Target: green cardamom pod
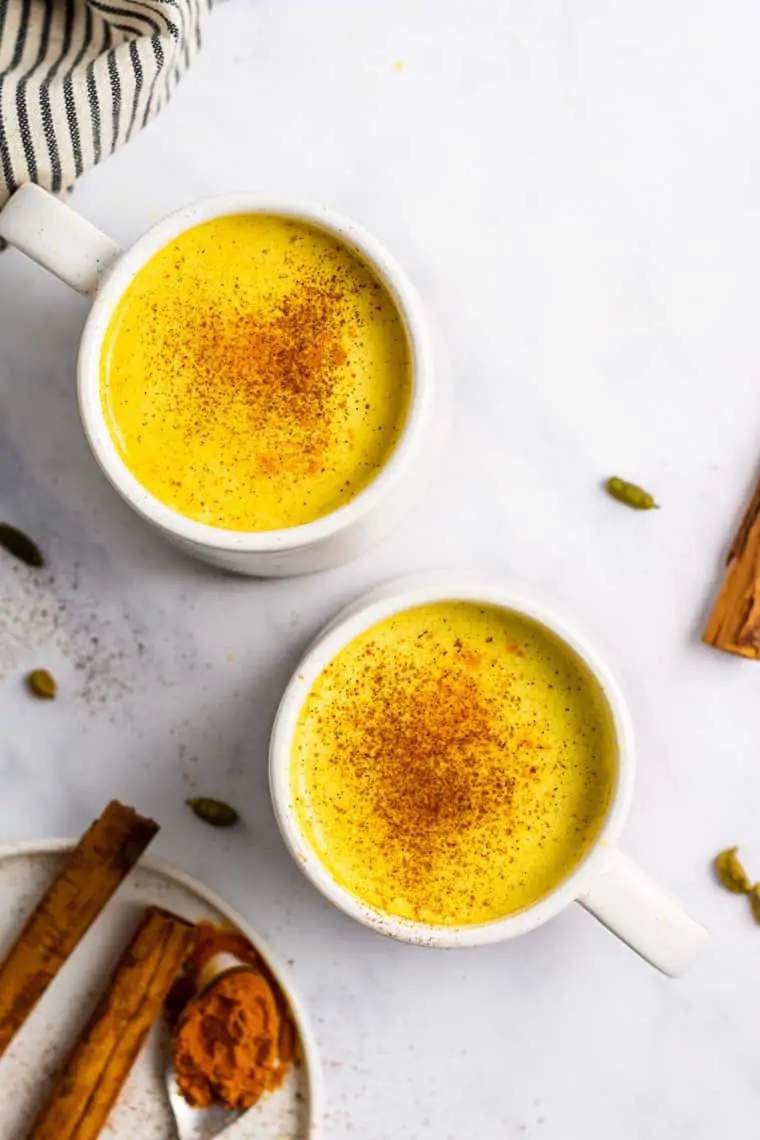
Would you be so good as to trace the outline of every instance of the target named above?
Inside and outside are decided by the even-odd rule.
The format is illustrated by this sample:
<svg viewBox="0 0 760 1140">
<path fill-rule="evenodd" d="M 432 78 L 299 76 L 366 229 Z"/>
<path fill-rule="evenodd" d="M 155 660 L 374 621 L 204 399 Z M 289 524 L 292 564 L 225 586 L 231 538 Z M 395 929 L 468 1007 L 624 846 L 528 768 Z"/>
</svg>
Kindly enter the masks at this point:
<svg viewBox="0 0 760 1140">
<path fill-rule="evenodd" d="M 230 827 L 238 822 L 239 815 L 235 808 L 225 802 L 208 797 L 196 797 L 185 800 L 186 804 L 200 820 L 215 827 Z"/>
<path fill-rule="evenodd" d="M 39 568 L 44 565 L 43 555 L 35 543 L 24 533 L 7 523 L 0 522 L 0 547 L 30 566 Z"/>
<path fill-rule="evenodd" d="M 605 489 L 610 496 L 618 501 L 638 510 L 645 510 L 658 509 L 658 505 L 651 494 L 635 484 L 627 482 L 618 477 L 610 477 L 605 484 Z"/>
<path fill-rule="evenodd" d="M 718 854 L 714 863 L 716 873 L 719 880 L 726 889 L 734 893 L 748 894 L 753 890 L 752 885 L 738 857 L 738 847 L 733 847 Z"/>
<path fill-rule="evenodd" d="M 751 891 L 750 898 L 752 913 L 756 923 L 760 924 L 760 884 L 755 884 Z"/>
<path fill-rule="evenodd" d="M 26 681 L 29 691 L 36 697 L 40 699 L 51 700 L 55 698 L 57 691 L 57 684 L 54 678 L 48 670 L 44 669 L 35 669 L 27 675 Z"/>
</svg>

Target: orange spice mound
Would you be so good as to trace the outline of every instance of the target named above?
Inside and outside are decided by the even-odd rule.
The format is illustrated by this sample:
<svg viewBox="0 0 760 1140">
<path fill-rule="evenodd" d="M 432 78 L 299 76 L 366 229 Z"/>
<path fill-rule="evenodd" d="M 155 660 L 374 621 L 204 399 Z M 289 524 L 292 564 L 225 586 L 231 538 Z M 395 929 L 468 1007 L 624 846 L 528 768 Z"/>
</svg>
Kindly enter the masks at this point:
<svg viewBox="0 0 760 1140">
<path fill-rule="evenodd" d="M 196 925 L 193 951 L 166 1002 L 165 1013 L 172 1032 L 174 1060 L 180 1089 L 190 1103 L 203 1108 L 215 1102 L 227 1107 L 250 1107 L 263 1092 L 274 1091 L 284 1080 L 291 1064 L 300 1062 L 297 1032 L 288 1004 L 275 978 L 250 942 L 234 928 L 203 922 Z M 231 954 L 254 969 L 229 974 L 194 1002 L 198 977 L 212 956 L 223 952 Z"/>
<path fill-rule="evenodd" d="M 174 1063 L 179 1088 L 188 1103 L 196 1107 L 208 1107 L 215 1103 L 231 1109 L 246 1109 L 253 1105 L 263 1093 L 274 1090 L 282 1083 L 287 1069 L 279 1055 L 280 1016 L 276 997 L 266 977 L 254 970 L 240 969 L 223 976 L 196 1000 L 190 1003 L 175 1029 L 173 1044 Z"/>
</svg>

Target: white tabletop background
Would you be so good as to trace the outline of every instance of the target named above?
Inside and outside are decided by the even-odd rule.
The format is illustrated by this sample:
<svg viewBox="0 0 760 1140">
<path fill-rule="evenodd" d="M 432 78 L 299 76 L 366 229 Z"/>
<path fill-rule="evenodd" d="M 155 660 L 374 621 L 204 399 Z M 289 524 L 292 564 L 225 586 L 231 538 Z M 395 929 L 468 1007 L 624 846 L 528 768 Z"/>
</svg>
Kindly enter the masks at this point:
<svg viewBox="0 0 760 1140">
<path fill-rule="evenodd" d="M 106 485 L 88 451 L 77 416 L 73 370 L 86 303 L 12 250 L 0 258 L 0 514 L 36 536 L 49 556 L 50 573 L 39 578 L 4 557 L 0 562 L 0 843 L 78 834 L 112 795 L 133 803 L 163 823 L 154 850 L 222 891 L 292 964 L 324 1050 L 330 1140 L 708 1140 L 756 1137 L 760 1126 L 760 937 L 742 903 L 716 888 L 708 866 L 718 848 L 737 842 L 760 877 L 760 666 L 708 650 L 698 640 L 726 548 L 760 460 L 760 155 L 759 8 L 754 0 L 545 0 L 237 0 L 217 7 L 203 53 L 164 114 L 127 148 L 79 183 L 72 204 L 125 244 L 168 210 L 210 193 L 242 189 L 319 199 L 369 226 L 403 262 L 443 333 L 457 395 L 454 429 L 435 485 L 390 541 L 352 565 L 313 578 L 265 583 L 225 577 L 190 563 L 149 532 Z M 628 697 L 637 731 L 640 772 L 624 846 L 715 930 L 715 948 L 685 979 L 668 982 L 577 909 L 518 942 L 473 951 L 435 952 L 390 943 L 354 924 L 322 900 L 291 863 L 275 828 L 265 779 L 267 737 L 279 694 L 305 643 L 342 603 L 390 576 L 440 565 L 467 565 L 532 582 L 603 645 Z M 246 821 L 235 833 L 217 833 L 191 818 L 182 800 L 201 791 L 232 800 Z M 611 472 L 635 479 L 656 492 L 663 510 L 640 516 L 608 500 L 597 486 Z M 60 699 L 44 706 L 24 694 L 22 674 L 38 664 L 52 669 L 60 681 Z"/>
</svg>

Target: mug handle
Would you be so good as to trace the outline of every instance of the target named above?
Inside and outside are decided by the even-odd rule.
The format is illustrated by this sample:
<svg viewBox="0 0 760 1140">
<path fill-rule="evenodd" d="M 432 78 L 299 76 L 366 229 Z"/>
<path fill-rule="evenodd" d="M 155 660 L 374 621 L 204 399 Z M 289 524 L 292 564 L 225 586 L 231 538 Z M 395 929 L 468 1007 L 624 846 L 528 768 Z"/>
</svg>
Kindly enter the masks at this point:
<svg viewBox="0 0 760 1140">
<path fill-rule="evenodd" d="M 95 295 L 103 279 L 122 252 L 121 248 L 93 225 L 58 199 L 35 184 L 26 184 L 16 191 L 0 213 L 0 237 L 16 247 L 88 299 Z"/>
<path fill-rule="evenodd" d="M 685 912 L 678 901 L 618 849 L 610 847 L 605 860 L 590 887 L 577 901 L 613 933 L 664 974 L 673 978 L 682 975 L 711 941 L 709 932 Z"/>
</svg>

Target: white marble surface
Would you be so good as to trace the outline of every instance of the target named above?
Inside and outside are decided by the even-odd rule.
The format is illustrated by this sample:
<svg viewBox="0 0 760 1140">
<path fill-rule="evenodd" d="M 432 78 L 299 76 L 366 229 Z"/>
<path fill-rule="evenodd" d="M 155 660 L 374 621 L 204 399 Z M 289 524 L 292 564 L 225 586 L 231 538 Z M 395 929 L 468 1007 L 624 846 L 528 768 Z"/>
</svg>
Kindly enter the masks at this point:
<svg viewBox="0 0 760 1140">
<path fill-rule="evenodd" d="M 720 846 L 738 842 L 760 875 L 758 715 L 760 666 L 719 655 L 697 641 L 723 553 L 760 458 L 760 350 L 757 318 L 760 241 L 760 11 L 755 2 L 451 0 L 238 0 L 218 6 L 203 55 L 164 114 L 131 146 L 81 181 L 73 202 L 118 239 L 127 242 L 168 209 L 214 191 L 251 188 L 322 199 L 371 227 L 402 259 L 444 332 L 456 382 L 457 420 L 437 485 L 393 539 L 359 562 L 313 579 L 263 583 L 225 578 L 184 561 L 144 528 L 100 478 L 78 426 L 73 365 L 86 304 L 13 251 L 0 258 L 0 512 L 40 538 L 50 556 L 50 575 L 39 579 L 0 561 L 0 842 L 78 833 L 114 794 L 155 813 L 164 825 L 155 849 L 224 892 L 293 964 L 323 1045 L 329 1107 L 327 1135 L 336 1140 L 511 1140 L 707 1140 L 756 1137 L 760 1118 L 758 931 L 739 902 L 713 886 L 707 862 Z M 669 884 L 718 935 L 711 955 L 678 983 L 660 978 L 578 910 L 514 944 L 469 952 L 432 952 L 391 944 L 353 924 L 323 902 L 289 861 L 274 826 L 264 774 L 267 736 L 279 693 L 302 647 L 341 603 L 388 576 L 444 563 L 472 564 L 537 583 L 602 642 L 628 694 L 638 734 L 640 775 L 625 847 Z M 182 799 L 197 789 L 235 800 L 247 821 L 235 835 L 211 832 L 188 816 Z M 638 516 L 606 500 L 596 485 L 613 470 L 655 489 L 664 509 Z M 61 681 L 61 699 L 43 707 L 24 696 L 20 676 L 45 662 Z"/>
</svg>

